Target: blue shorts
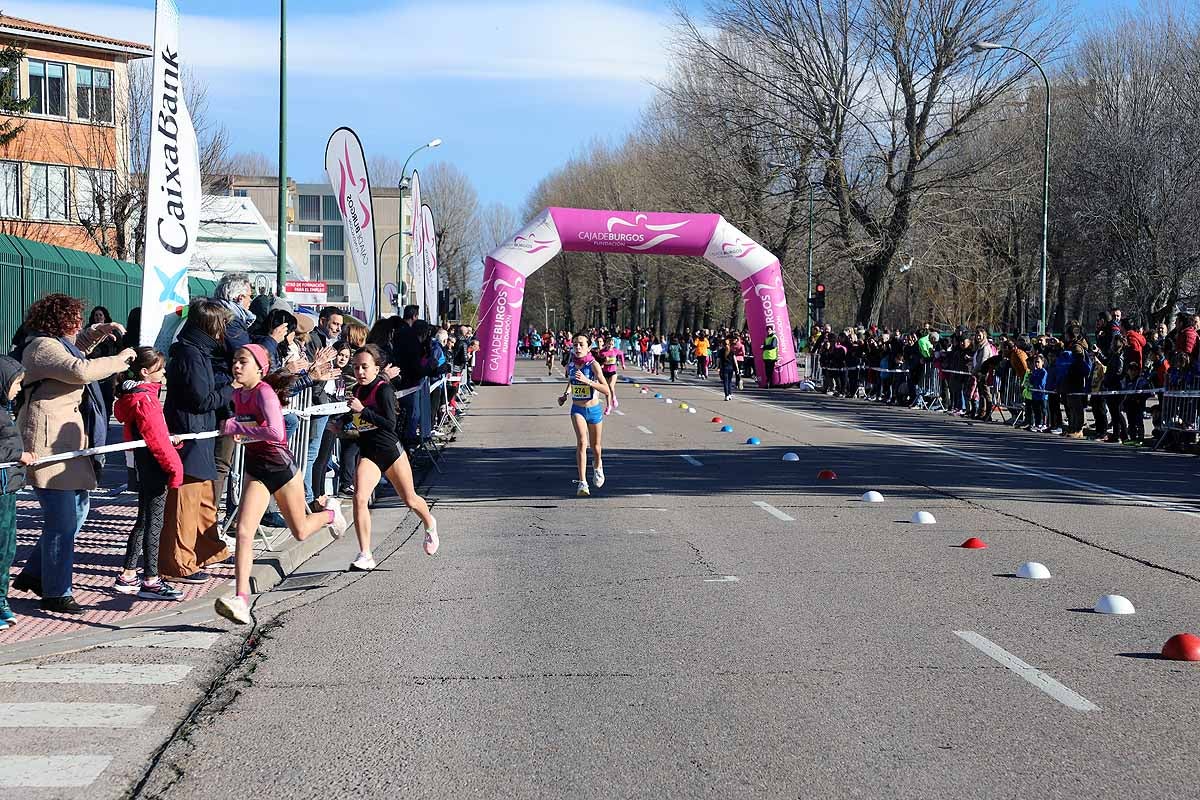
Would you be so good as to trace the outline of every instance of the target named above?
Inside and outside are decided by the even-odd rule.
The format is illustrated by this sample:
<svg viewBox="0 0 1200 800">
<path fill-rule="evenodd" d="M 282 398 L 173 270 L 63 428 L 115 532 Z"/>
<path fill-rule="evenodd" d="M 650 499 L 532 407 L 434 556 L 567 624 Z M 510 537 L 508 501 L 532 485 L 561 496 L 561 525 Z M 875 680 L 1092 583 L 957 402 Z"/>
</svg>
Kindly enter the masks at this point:
<svg viewBox="0 0 1200 800">
<path fill-rule="evenodd" d="M 603 423 L 603 404 L 598 404 L 591 406 L 582 406 L 572 403 L 571 414 L 582 416 L 588 424 L 594 425 Z"/>
</svg>

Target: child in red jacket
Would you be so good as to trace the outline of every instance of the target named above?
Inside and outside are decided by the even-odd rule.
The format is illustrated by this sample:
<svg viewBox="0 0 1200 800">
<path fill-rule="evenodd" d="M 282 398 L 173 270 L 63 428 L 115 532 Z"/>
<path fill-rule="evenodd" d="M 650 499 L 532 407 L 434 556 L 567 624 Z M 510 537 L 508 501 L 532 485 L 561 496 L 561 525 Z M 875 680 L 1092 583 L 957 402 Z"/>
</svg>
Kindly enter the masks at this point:
<svg viewBox="0 0 1200 800">
<path fill-rule="evenodd" d="M 147 445 L 133 451 L 139 481 L 137 518 L 128 540 L 123 571 L 114 584 L 118 593 L 154 600 L 179 600 L 183 593 L 160 580 L 158 566 L 159 544 L 163 526 L 167 489 L 182 486 L 183 468 L 177 448 L 168 431 L 159 394 L 165 379 L 165 356 L 151 347 L 139 347 L 128 371 L 128 378 L 121 383 L 114 409 L 117 420 L 123 423 L 126 441 L 144 440 Z M 143 575 L 139 585 L 136 571 L 139 555 L 143 561 Z"/>
</svg>

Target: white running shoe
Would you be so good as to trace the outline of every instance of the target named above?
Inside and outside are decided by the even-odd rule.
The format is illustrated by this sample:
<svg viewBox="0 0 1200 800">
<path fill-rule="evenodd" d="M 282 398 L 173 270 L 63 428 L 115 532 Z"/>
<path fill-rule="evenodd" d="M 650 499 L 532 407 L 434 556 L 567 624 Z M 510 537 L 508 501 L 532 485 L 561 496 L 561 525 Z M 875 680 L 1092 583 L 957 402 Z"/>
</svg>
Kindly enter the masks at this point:
<svg viewBox="0 0 1200 800">
<path fill-rule="evenodd" d="M 374 569 L 377 564 L 370 553 L 360 553 L 357 558 L 350 564 L 350 571 L 370 571 Z"/>
<path fill-rule="evenodd" d="M 590 495 L 590 491 L 586 480 L 582 481 L 576 481 L 577 487 L 577 496 L 581 497 Z"/>
<path fill-rule="evenodd" d="M 425 530 L 424 546 L 424 550 L 427 555 L 432 556 L 437 552 L 440 542 L 437 531 L 437 522 L 434 517 L 433 525 Z"/>
<path fill-rule="evenodd" d="M 220 597 L 215 602 L 215 610 L 221 616 L 238 624 L 249 624 L 251 620 L 249 607 L 245 599 L 236 595 L 226 597 Z"/>
<path fill-rule="evenodd" d="M 329 526 L 333 539 L 339 539 L 345 532 L 349 526 L 349 522 L 346 519 L 342 511 L 340 502 L 331 497 L 326 501 L 326 509 L 333 512 L 333 519 L 329 524 Z"/>
<path fill-rule="evenodd" d="M 596 488 L 600 488 L 604 485 L 605 479 L 603 468 L 593 468 L 593 482 Z"/>
</svg>

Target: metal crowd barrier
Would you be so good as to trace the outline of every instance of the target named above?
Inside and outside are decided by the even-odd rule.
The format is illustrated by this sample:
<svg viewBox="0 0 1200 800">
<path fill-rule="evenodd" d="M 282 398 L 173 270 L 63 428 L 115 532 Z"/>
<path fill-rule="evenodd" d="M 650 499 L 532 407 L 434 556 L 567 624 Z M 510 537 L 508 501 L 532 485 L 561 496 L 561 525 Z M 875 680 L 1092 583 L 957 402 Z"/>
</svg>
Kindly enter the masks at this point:
<svg viewBox="0 0 1200 800">
<path fill-rule="evenodd" d="M 1163 391 L 1159 411 L 1160 434 L 1153 447 L 1156 451 L 1172 437 L 1179 439 L 1195 439 L 1200 432 L 1200 377 L 1194 376 Z"/>
</svg>

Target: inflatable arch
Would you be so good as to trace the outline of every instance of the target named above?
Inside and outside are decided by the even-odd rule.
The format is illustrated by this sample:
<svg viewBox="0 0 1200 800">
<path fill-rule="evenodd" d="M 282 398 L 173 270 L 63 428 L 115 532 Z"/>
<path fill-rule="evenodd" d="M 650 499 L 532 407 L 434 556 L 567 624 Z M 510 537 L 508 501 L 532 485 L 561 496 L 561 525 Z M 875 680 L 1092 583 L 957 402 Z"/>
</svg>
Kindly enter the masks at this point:
<svg viewBox="0 0 1200 800">
<path fill-rule="evenodd" d="M 754 348 L 760 385 L 766 385 L 760 349 L 768 324 L 775 328 L 779 347 L 773 384 L 777 385 L 795 383 L 800 379 L 789 322 L 779 260 L 717 214 L 622 212 L 550 207 L 486 257 L 480 304 L 481 313 L 476 335 L 480 344 L 472 377 L 480 383 L 505 385 L 512 382 L 526 279 L 561 251 L 572 251 L 688 256 L 702 256 L 740 282 Z"/>
</svg>

